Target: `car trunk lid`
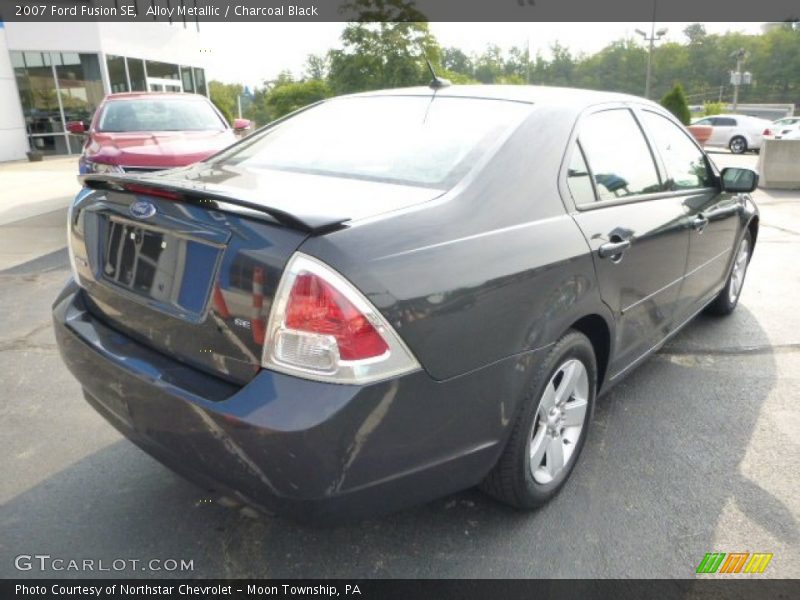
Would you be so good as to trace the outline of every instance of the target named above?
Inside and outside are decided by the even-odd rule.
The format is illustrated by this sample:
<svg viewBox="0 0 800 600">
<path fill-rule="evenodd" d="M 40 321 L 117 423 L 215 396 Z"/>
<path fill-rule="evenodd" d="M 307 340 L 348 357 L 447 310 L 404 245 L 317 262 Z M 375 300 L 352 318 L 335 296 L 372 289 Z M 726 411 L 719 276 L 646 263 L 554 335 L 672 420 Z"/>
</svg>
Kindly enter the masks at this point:
<svg viewBox="0 0 800 600">
<path fill-rule="evenodd" d="M 442 192 L 428 188 L 265 170 L 203 165 L 148 175 L 84 175 L 85 188 L 71 210 L 70 235 L 73 263 L 91 311 L 109 325 L 140 342 L 183 361 L 237 383 L 246 383 L 260 367 L 266 325 L 275 292 L 287 261 L 307 237 L 340 228 L 348 221 L 406 207 L 434 198 Z"/>
<path fill-rule="evenodd" d="M 266 323 L 279 279 L 289 258 L 309 233 L 282 225 L 269 215 L 235 214 L 206 203 L 177 200 L 137 189 L 83 191 L 71 210 L 69 228 L 71 260 L 91 313 L 130 338 L 202 370 L 239 384 L 247 383 L 259 370 Z"/>
</svg>

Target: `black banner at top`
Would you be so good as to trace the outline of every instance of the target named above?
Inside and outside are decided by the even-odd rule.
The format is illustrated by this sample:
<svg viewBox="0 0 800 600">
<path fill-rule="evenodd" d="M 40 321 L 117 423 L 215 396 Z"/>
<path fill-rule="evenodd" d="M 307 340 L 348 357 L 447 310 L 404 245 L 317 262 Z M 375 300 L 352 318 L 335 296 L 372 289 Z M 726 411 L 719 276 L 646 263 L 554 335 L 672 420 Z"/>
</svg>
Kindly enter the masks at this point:
<svg viewBox="0 0 800 600">
<path fill-rule="evenodd" d="M 29 22 L 90 21 L 149 22 L 155 21 L 242 22 L 324 22 L 357 20 L 374 21 L 404 21 L 505 22 L 652 21 L 797 21 L 800 17 L 800 2 L 796 0 L 650 0 L 0 0 L 0 20 Z"/>
</svg>

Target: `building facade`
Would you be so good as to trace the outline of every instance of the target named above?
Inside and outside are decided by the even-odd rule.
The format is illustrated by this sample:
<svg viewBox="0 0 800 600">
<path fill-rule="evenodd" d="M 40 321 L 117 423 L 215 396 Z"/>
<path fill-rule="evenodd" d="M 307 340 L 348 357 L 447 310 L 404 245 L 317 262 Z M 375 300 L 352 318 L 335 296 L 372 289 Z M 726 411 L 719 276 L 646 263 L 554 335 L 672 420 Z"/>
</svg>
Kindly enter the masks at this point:
<svg viewBox="0 0 800 600">
<path fill-rule="evenodd" d="M 207 94 L 206 59 L 208 48 L 203 46 L 200 29 L 195 22 L 151 23 L 25 23 L 0 21 L 0 161 L 25 159 L 28 150 L 35 149 L 45 154 L 74 154 L 80 152 L 82 137 L 69 134 L 65 125 L 70 121 L 88 121 L 103 97 L 109 93 L 132 91 L 179 91 Z"/>
</svg>

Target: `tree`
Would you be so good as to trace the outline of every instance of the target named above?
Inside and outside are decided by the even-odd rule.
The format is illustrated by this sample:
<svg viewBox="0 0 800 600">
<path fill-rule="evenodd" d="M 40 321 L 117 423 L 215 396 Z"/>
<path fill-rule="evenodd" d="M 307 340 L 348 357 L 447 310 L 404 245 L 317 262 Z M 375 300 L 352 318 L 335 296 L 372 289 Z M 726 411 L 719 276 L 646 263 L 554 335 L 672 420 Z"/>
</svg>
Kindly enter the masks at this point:
<svg viewBox="0 0 800 600">
<path fill-rule="evenodd" d="M 459 73 L 463 75 L 472 76 L 474 70 L 474 66 L 471 58 L 460 49 L 452 47 L 442 48 L 442 65 L 445 70 L 452 72 Z"/>
<path fill-rule="evenodd" d="M 691 120 L 691 116 L 688 105 L 687 99 L 681 84 L 677 83 L 661 100 L 661 105 L 668 110 L 685 125 L 689 125 Z"/>
<path fill-rule="evenodd" d="M 430 77 L 425 60 L 430 60 L 436 68 L 441 68 L 441 50 L 435 38 L 430 32 L 424 15 L 415 9 L 412 3 L 405 0 L 355 0 L 345 9 L 355 11 L 359 20 L 348 23 L 341 36 L 343 48 L 330 51 L 328 55 L 330 63 L 328 83 L 336 94 L 376 89 L 428 84 Z M 377 23 L 375 19 L 388 19 Z"/>
<path fill-rule="evenodd" d="M 329 67 L 329 63 L 328 56 L 324 55 L 309 54 L 305 64 L 305 73 L 308 79 L 324 80 L 328 77 Z"/>
<path fill-rule="evenodd" d="M 277 119 L 298 109 L 329 97 L 332 93 L 326 82 L 318 79 L 311 79 L 306 81 L 285 83 L 272 89 L 266 97 L 266 105 L 269 109 L 271 119 Z"/>
<path fill-rule="evenodd" d="M 690 44 L 702 43 L 707 34 L 705 28 L 702 24 L 698 23 L 694 23 L 686 27 L 683 31 L 684 35 L 688 38 Z"/>
<path fill-rule="evenodd" d="M 489 84 L 497 82 L 505 73 L 505 63 L 502 51 L 498 45 L 489 45 L 485 51 L 475 59 L 474 77 L 482 83 Z"/>
<path fill-rule="evenodd" d="M 237 97 L 243 93 L 243 87 L 239 84 L 227 84 L 217 81 L 209 81 L 209 95 L 211 100 L 220 111 L 228 122 L 232 124 L 234 117 L 238 114 L 237 107 Z"/>
</svg>

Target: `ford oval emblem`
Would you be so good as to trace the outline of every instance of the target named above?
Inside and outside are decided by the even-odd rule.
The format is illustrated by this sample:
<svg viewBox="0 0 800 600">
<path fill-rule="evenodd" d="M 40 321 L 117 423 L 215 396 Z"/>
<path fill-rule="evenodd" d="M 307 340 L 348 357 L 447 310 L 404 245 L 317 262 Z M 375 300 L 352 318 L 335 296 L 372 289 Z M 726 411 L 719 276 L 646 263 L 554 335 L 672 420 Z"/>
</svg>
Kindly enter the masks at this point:
<svg viewBox="0 0 800 600">
<path fill-rule="evenodd" d="M 150 202 L 143 200 L 138 200 L 130 205 L 129 211 L 132 216 L 138 219 L 146 219 L 151 217 L 156 214 L 156 207 Z"/>
</svg>

